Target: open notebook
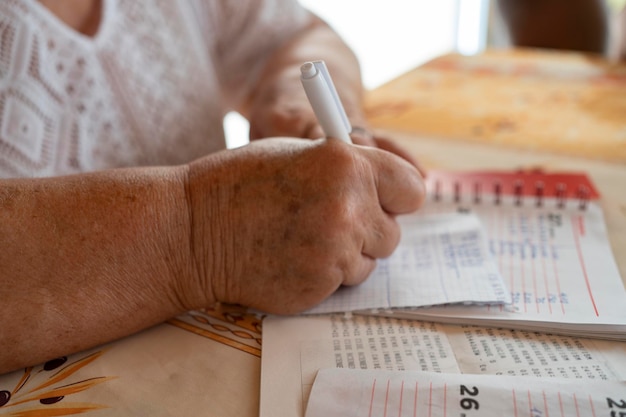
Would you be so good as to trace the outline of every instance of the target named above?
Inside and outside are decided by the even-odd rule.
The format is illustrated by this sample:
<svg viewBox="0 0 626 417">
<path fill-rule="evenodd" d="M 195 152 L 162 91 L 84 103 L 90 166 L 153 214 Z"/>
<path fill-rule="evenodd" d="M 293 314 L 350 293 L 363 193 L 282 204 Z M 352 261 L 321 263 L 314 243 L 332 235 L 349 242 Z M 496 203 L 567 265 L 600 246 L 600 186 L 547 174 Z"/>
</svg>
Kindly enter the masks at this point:
<svg viewBox="0 0 626 417">
<path fill-rule="evenodd" d="M 431 172 L 428 176 L 429 201 L 421 211 L 421 215 L 427 216 L 433 213 L 470 212 L 481 218 L 486 228 L 490 250 L 511 293 L 512 304 L 499 306 L 441 306 L 426 308 L 392 309 L 379 310 L 373 313 L 400 318 L 407 318 L 448 323 L 503 327 L 600 338 L 626 340 L 626 292 L 614 260 L 608 239 L 598 193 L 587 176 L 579 173 L 499 172 Z"/>
</svg>

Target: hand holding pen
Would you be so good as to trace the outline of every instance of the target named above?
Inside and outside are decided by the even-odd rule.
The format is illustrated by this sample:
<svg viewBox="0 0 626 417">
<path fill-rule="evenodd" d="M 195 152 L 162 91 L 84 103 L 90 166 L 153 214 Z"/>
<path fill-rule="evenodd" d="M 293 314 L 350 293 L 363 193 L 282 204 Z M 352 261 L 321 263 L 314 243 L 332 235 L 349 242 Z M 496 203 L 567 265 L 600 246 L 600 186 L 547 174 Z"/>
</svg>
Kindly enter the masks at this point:
<svg viewBox="0 0 626 417">
<path fill-rule="evenodd" d="M 352 143 L 350 136 L 352 128 L 335 87 L 333 83 L 324 61 L 305 62 L 301 67 L 301 82 L 315 114 L 326 136 L 336 138 L 348 143 Z"/>
<path fill-rule="evenodd" d="M 383 149 L 404 159 L 424 173 L 413 156 L 403 147 L 390 139 L 377 135 L 369 128 L 359 101 L 361 94 L 353 91 L 355 85 L 351 81 L 348 86 L 345 81 L 349 75 L 341 74 L 335 87 L 329 70 L 323 61 L 310 61 L 285 72 L 283 76 L 274 76 L 264 83 L 255 95 L 255 100 L 250 102 L 244 112 L 250 123 L 250 140 L 256 140 L 271 137 L 295 137 L 313 139 L 324 137 L 333 137 L 347 143 L 349 139 L 356 145 L 361 145 Z M 340 97 L 348 99 L 344 103 L 349 111 L 345 111 Z"/>
<path fill-rule="evenodd" d="M 358 138 L 358 144 L 368 145 L 380 148 L 395 154 L 410 162 L 424 175 L 425 171 L 421 168 L 419 164 L 408 152 L 391 140 L 374 136 L 371 131 L 362 127 L 352 127 L 324 61 L 305 62 L 301 67 L 301 81 L 315 115 L 324 132 L 326 137 L 333 137 L 348 143 L 353 143 L 351 136 Z"/>
</svg>

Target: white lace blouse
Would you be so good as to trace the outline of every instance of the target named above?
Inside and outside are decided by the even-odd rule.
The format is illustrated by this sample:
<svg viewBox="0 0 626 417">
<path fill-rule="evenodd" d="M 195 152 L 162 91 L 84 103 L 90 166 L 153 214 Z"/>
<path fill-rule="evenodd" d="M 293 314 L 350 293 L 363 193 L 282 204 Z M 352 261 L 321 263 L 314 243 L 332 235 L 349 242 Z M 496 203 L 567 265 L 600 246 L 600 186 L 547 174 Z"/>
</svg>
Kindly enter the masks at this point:
<svg viewBox="0 0 626 417">
<path fill-rule="evenodd" d="M 126 166 L 179 164 L 224 147 L 223 116 L 243 98 L 268 52 L 293 34 L 308 22 L 309 14 L 293 0 L 102 0 L 103 7 L 99 29 L 94 37 L 87 37 L 69 28 L 35 0 L 0 0 L 0 177 L 49 176 Z"/>
</svg>

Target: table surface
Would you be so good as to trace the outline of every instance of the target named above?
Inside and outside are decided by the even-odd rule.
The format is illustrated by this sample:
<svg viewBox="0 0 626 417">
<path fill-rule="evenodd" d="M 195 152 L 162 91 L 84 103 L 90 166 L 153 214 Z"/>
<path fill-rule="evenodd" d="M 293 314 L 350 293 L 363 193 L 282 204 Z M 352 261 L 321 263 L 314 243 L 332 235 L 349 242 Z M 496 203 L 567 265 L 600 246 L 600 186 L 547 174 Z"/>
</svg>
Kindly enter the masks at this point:
<svg viewBox="0 0 626 417">
<path fill-rule="evenodd" d="M 462 139 L 471 143 L 483 143 L 497 146 L 577 156 L 626 164 L 626 65 L 609 62 L 593 55 L 524 49 L 510 50 L 493 50 L 477 56 L 447 55 L 435 59 L 395 79 L 371 92 L 367 101 L 369 119 L 375 126 L 444 139 Z"/>
<path fill-rule="evenodd" d="M 413 71 L 371 92 L 367 101 L 374 126 L 403 144 L 429 169 L 469 170 L 474 169 L 530 169 L 587 171 L 600 191 L 611 243 L 622 277 L 626 277 L 626 160 L 624 128 L 626 117 L 626 86 L 623 69 L 574 54 L 547 54 L 542 52 L 519 51 L 512 53 L 497 52 L 474 57 L 446 56 Z M 235 308 L 192 312 L 128 338 L 48 364 L 0 376 L 0 416 L 17 415 L 57 416 L 84 413 L 95 416 L 149 415 L 154 416 L 258 416 L 262 319 Z M 520 81 L 519 76 L 497 75 L 490 65 L 521 75 L 525 85 L 522 94 L 554 101 L 536 106 L 511 102 Z M 599 68 L 593 77 L 573 77 L 548 92 L 544 86 L 559 82 L 560 72 L 577 74 L 582 61 L 584 68 L 592 61 Z M 586 106 L 570 104 L 555 105 L 562 100 L 582 99 L 599 87 L 608 101 Z M 519 58 L 550 69 L 543 82 L 540 73 L 519 69 Z M 598 127 L 579 125 L 574 136 L 560 140 L 579 118 Z M 454 85 L 463 90 L 457 102 L 453 96 Z M 439 88 L 441 79 L 451 77 L 450 86 Z M 478 90 L 500 90 L 493 97 Z M 594 86 L 581 88 L 580 83 Z"/>
</svg>

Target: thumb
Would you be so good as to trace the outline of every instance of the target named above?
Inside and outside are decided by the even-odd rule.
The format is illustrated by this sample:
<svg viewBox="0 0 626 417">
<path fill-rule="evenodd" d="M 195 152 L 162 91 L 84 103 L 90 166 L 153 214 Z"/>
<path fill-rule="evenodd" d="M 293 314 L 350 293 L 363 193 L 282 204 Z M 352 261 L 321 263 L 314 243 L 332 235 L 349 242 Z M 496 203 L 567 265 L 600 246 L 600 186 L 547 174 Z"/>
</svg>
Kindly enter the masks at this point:
<svg viewBox="0 0 626 417">
<path fill-rule="evenodd" d="M 416 211 L 422 204 L 425 198 L 425 185 L 422 176 L 416 167 L 400 157 L 387 152 L 375 149 L 369 149 L 377 154 L 373 164 L 375 175 L 379 201 L 382 208 L 387 212 L 391 214 L 404 214 Z"/>
</svg>

